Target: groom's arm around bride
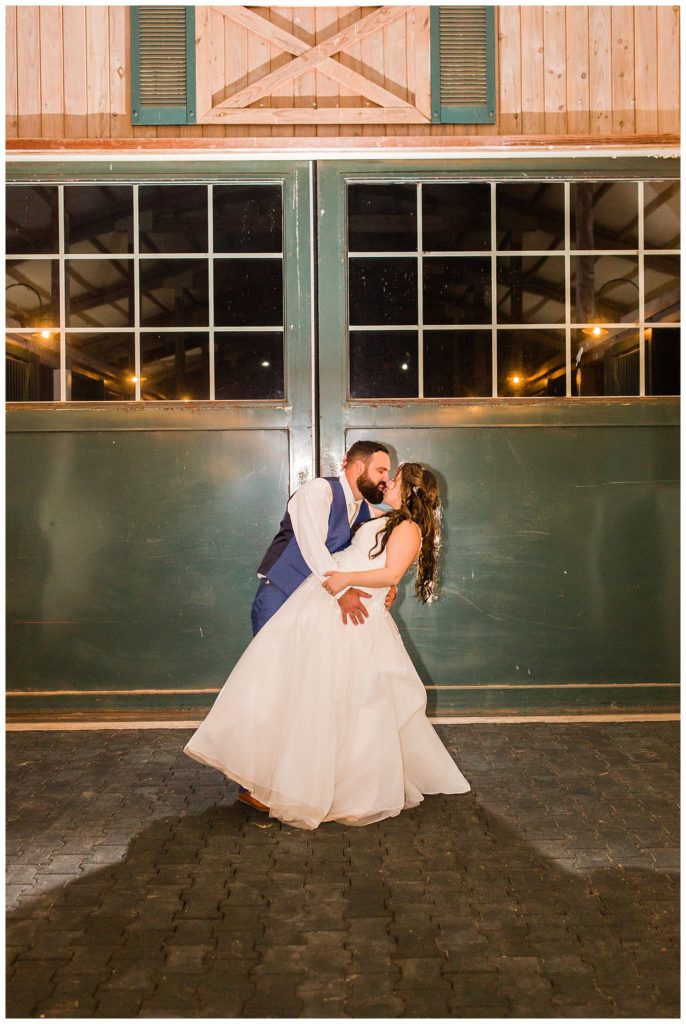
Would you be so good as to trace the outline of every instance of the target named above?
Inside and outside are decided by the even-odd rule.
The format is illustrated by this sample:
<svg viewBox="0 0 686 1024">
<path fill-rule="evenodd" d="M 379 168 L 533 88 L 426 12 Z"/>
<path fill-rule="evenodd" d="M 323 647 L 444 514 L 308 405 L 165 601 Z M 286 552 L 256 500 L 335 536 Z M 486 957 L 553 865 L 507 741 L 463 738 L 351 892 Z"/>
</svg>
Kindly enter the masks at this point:
<svg viewBox="0 0 686 1024">
<path fill-rule="evenodd" d="M 302 485 L 291 497 L 277 533 L 265 554 L 258 569 L 260 584 L 251 611 L 253 630 L 255 635 L 301 583 L 312 573 L 323 582 L 326 573 L 338 569 L 333 554 L 344 549 L 350 544 L 353 527 L 369 520 L 373 515 L 370 505 L 380 505 L 389 479 L 390 461 L 388 450 L 381 444 L 370 440 L 354 443 L 346 454 L 339 477 L 317 478 Z M 368 613 L 361 599 L 371 595 L 350 587 L 338 599 L 344 624 L 348 618 L 356 625 L 363 623 Z"/>
</svg>

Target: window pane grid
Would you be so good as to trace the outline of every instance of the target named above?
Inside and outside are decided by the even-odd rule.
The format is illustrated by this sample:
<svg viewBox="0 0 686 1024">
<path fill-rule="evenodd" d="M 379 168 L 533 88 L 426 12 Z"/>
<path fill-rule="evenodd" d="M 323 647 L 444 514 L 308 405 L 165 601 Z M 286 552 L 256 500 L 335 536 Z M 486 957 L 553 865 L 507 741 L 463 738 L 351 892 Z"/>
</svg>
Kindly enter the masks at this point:
<svg viewBox="0 0 686 1024">
<path fill-rule="evenodd" d="M 486 322 L 462 323 L 458 325 L 448 324 L 405 323 L 396 325 L 365 323 L 350 324 L 350 330 L 372 330 L 380 332 L 389 332 L 416 331 L 420 329 L 425 332 L 437 331 L 458 333 L 467 330 L 483 330 L 492 327 L 490 320 Z M 545 323 L 498 323 L 495 328 L 501 332 L 525 329 L 532 331 L 537 331 L 553 329 L 564 330 L 566 325 L 561 321 Z M 639 319 L 627 321 L 602 321 L 603 328 L 639 328 Z M 592 328 L 598 326 L 596 321 L 573 321 L 569 324 L 570 328 Z M 276 327 L 242 328 L 226 328 L 221 330 L 270 330 L 281 329 Z M 644 321 L 650 326 L 659 326 L 659 322 Z M 188 327 L 188 331 L 202 329 Z M 161 332 L 162 328 L 149 328 Z"/>
<path fill-rule="evenodd" d="M 639 264 L 639 308 L 641 312 L 639 334 L 639 392 L 641 396 L 645 395 L 646 378 L 645 369 L 645 332 L 644 328 L 645 312 L 645 266 L 643 250 L 645 229 L 644 214 L 644 182 L 638 181 L 638 205 L 639 209 L 638 236 L 639 252 L 638 256 Z"/>
<path fill-rule="evenodd" d="M 134 257 L 134 365 L 135 386 L 134 401 L 141 401 L 141 348 L 140 325 L 141 315 L 140 304 L 140 278 L 139 247 L 140 224 L 139 205 L 139 185 L 133 184 L 133 235 Z"/>
<path fill-rule="evenodd" d="M 59 384 L 59 401 L 64 402 L 67 397 L 66 354 L 66 335 L 64 327 L 65 323 L 66 296 L 65 263 L 63 258 L 65 246 L 64 215 L 64 186 L 58 186 L 58 232 L 59 258 L 59 325 L 60 359 Z"/>
<path fill-rule="evenodd" d="M 562 258 L 565 253 L 566 249 L 528 249 L 524 250 L 496 249 L 487 251 L 481 250 L 429 250 L 367 251 L 351 251 L 347 254 L 351 259 L 363 257 L 368 258 L 406 257 L 410 256 L 437 257 L 484 257 L 492 253 L 497 256 L 508 257 L 521 254 L 528 256 L 558 256 Z M 677 249 L 597 249 L 568 249 L 573 256 L 596 256 L 605 255 L 624 256 L 639 255 L 642 251 L 647 255 L 679 255 L 681 250 Z M 272 256 L 277 254 L 270 253 L 265 255 Z M 102 258 L 93 255 L 92 258 Z"/>
<path fill-rule="evenodd" d="M 497 389 L 498 385 L 497 378 L 497 314 L 496 305 L 492 301 L 491 306 L 491 397 L 497 397 Z M 496 184 L 492 181 L 490 189 L 490 201 L 491 234 L 490 241 L 492 250 L 491 261 L 491 282 L 495 281 L 497 274 L 497 253 L 496 249 L 497 243 L 496 218 Z M 490 290 L 493 296 L 493 289 Z"/>
<path fill-rule="evenodd" d="M 215 370 L 215 341 L 214 318 L 214 263 L 212 249 L 214 238 L 214 200 L 213 185 L 209 184 L 207 191 L 208 244 L 210 250 L 208 254 L 208 288 L 209 298 L 208 305 L 209 327 L 209 400 L 215 400 L 216 391 Z"/>
<path fill-rule="evenodd" d="M 564 182 L 564 218 L 565 246 L 564 253 L 565 275 L 565 397 L 571 397 L 571 266 L 571 255 L 568 242 L 570 238 L 571 228 L 570 182 Z"/>
<path fill-rule="evenodd" d="M 216 252 L 209 250 L 205 252 L 200 252 L 128 253 L 62 253 L 58 252 L 45 254 L 12 254 L 12 260 L 27 261 L 63 257 L 67 260 L 90 261 L 111 261 L 115 259 L 122 262 L 138 259 L 143 263 L 147 260 L 170 259 L 206 259 L 210 257 L 248 260 L 282 258 L 283 252 L 246 253 Z"/>
<path fill-rule="evenodd" d="M 417 231 L 418 253 L 417 294 L 418 322 L 417 328 L 418 334 L 418 397 L 424 398 L 424 338 L 422 325 L 424 316 L 423 305 L 423 211 L 422 190 L 423 186 L 420 181 L 417 185 Z"/>
<path fill-rule="evenodd" d="M 34 386 L 7 400 L 77 401 L 71 384 L 79 380 L 78 397 L 92 399 L 97 365 L 106 366 L 100 350 L 110 353 L 112 337 L 132 346 L 128 377 L 118 378 L 122 347 L 115 346 L 120 358 L 100 374 L 101 398 L 180 400 L 179 382 L 189 377 L 197 391 L 197 358 L 205 361 L 205 382 L 195 399 L 214 401 L 217 392 L 215 347 L 222 339 L 225 356 L 238 345 L 240 382 L 223 381 L 233 400 L 284 399 L 284 294 L 283 191 L 281 182 L 222 179 L 218 182 L 187 183 L 89 182 L 66 184 L 7 185 L 17 216 L 7 218 L 13 229 L 9 283 L 25 292 L 8 315 L 8 342 L 29 378 L 40 372 L 40 396 Z M 234 279 L 238 289 L 222 312 L 226 323 L 216 322 L 215 270 L 245 267 Z M 242 297 L 240 277 L 258 294 L 266 267 L 271 280 L 271 303 L 266 310 Z M 144 341 L 157 366 L 147 395 Z M 214 249 L 218 191 L 223 204 L 220 244 Z M 38 248 L 25 251 L 35 223 L 40 231 Z M 236 372 L 235 356 L 223 362 L 225 371 Z M 55 366 L 50 389 L 47 374 L 51 364 Z M 192 205 L 184 207 L 184 196 L 192 197 Z M 184 248 L 169 244 L 176 238 Z M 248 346 L 243 335 L 255 338 Z M 54 316 L 49 316 L 51 293 Z M 59 370 L 56 365 L 59 338 Z"/>
<path fill-rule="evenodd" d="M 387 244 L 396 227 L 388 211 L 400 202 L 389 197 L 403 182 L 358 179 L 347 187 L 360 190 L 353 206 L 369 215 L 363 235 L 357 224 L 355 238 L 369 244 L 347 249 L 349 274 L 348 311 L 349 330 L 356 335 L 354 367 L 351 362 L 350 397 L 407 398 L 451 397 L 427 390 L 427 373 L 435 382 L 437 370 L 425 360 L 441 358 L 448 372 L 471 375 L 467 348 L 456 349 L 452 358 L 449 343 L 481 350 L 484 329 L 491 331 L 491 374 L 465 397 L 636 395 L 665 393 L 669 345 L 678 350 L 678 261 L 665 262 L 667 257 L 679 257 L 680 249 L 655 246 L 662 237 L 671 247 L 678 238 L 678 182 L 661 180 L 651 191 L 651 237 L 646 239 L 645 181 L 526 182 L 549 205 L 552 194 L 559 211 L 551 218 L 556 232 L 549 248 L 526 248 L 526 242 L 535 241 L 536 205 L 516 208 L 516 182 L 490 181 L 490 204 L 481 184 L 481 196 L 467 190 L 477 182 L 450 181 L 460 187 L 442 215 L 433 189 L 430 215 L 424 191 L 431 181 L 417 179 L 416 248 L 407 230 L 400 247 Z M 366 356 L 359 342 L 363 331 L 371 347 L 384 345 L 386 378 L 379 371 L 379 352 L 374 354 L 375 391 L 356 393 Z M 411 372 L 397 340 L 418 332 L 417 391 L 409 395 L 399 369 Z M 663 360 L 658 372 L 662 391 L 646 391 L 646 332 L 649 326 L 657 329 L 652 349 Z M 415 260 L 417 295 L 415 318 L 392 262 L 404 267 L 405 281 L 411 281 L 410 261 Z M 426 215 L 432 216 L 432 242 L 474 241 L 491 249 L 425 246 Z M 498 386 L 498 358 L 506 364 L 532 364 L 522 372 L 514 371 L 511 380 L 522 388 Z M 508 232 L 499 224 L 498 186 L 508 185 Z M 383 322 L 371 322 L 364 311 L 383 311 Z M 490 240 L 483 231 L 487 211 L 490 216 Z M 382 245 L 373 235 L 387 226 Z M 672 380 L 672 394 L 679 394 L 678 376 Z M 364 185 L 374 185 L 375 195 L 364 192 Z M 452 397 L 464 396 L 458 382 Z M 451 199 L 449 190 L 443 189 L 441 201 Z M 478 315 L 476 321 L 466 315 L 471 307 Z M 399 308 L 392 310 L 395 286 Z M 650 292 L 647 287 L 648 260 L 650 264 Z M 404 206 L 406 223 L 412 213 Z M 491 259 L 487 277 L 485 259 Z"/>
</svg>

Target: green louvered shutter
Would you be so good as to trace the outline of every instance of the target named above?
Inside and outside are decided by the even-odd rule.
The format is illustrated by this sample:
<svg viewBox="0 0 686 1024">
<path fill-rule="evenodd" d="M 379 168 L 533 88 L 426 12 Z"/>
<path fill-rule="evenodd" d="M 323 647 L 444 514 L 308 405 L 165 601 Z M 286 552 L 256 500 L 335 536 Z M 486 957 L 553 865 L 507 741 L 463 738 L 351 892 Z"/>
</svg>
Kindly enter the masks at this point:
<svg viewBox="0 0 686 1024">
<path fill-rule="evenodd" d="M 431 6 L 432 122 L 437 123 L 495 123 L 495 8 L 483 6 L 459 6 L 445 7 Z"/>
<path fill-rule="evenodd" d="M 180 6 L 131 6 L 132 124 L 144 125 L 185 124 L 195 123 L 195 8 Z"/>
</svg>

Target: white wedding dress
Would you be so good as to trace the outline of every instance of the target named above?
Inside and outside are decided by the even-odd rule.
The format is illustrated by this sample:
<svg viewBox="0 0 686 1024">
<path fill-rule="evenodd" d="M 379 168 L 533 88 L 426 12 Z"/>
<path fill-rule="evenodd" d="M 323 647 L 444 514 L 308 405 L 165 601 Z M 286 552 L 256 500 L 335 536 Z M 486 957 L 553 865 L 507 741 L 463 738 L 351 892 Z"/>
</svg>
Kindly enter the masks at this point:
<svg viewBox="0 0 686 1024">
<path fill-rule="evenodd" d="M 325 592 L 315 575 L 306 579 L 252 640 L 227 680 L 207 716 L 183 749 L 191 758 L 214 767 L 242 785 L 270 809 L 271 815 L 290 825 L 313 830 L 324 820 L 360 826 L 392 816 L 420 803 L 423 794 L 467 792 L 471 789 L 425 715 L 426 691 L 406 651 L 395 622 L 384 606 L 386 588 L 367 589 L 374 597 L 364 600 L 369 614 L 363 625 L 343 624 L 337 600 Z M 357 531 L 350 546 L 333 556 L 342 570 L 362 571 L 384 567 L 385 552 L 372 561 L 368 554 L 385 522 L 384 518 L 371 520 Z"/>
</svg>

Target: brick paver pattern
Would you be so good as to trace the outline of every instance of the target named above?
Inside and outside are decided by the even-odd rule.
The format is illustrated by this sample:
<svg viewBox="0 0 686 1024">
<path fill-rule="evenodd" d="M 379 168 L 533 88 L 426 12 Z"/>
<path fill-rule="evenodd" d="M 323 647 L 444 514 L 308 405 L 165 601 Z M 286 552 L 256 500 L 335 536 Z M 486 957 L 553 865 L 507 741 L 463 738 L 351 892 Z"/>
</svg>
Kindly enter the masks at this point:
<svg viewBox="0 0 686 1024">
<path fill-rule="evenodd" d="M 677 723 L 441 725 L 438 730 L 474 788 L 468 795 L 427 797 L 418 808 L 362 829 L 327 823 L 312 833 L 285 826 L 235 802 L 238 788 L 218 773 L 181 753 L 191 729 L 8 733 L 8 1015 L 12 1017 L 678 1017 L 678 727 Z"/>
</svg>

